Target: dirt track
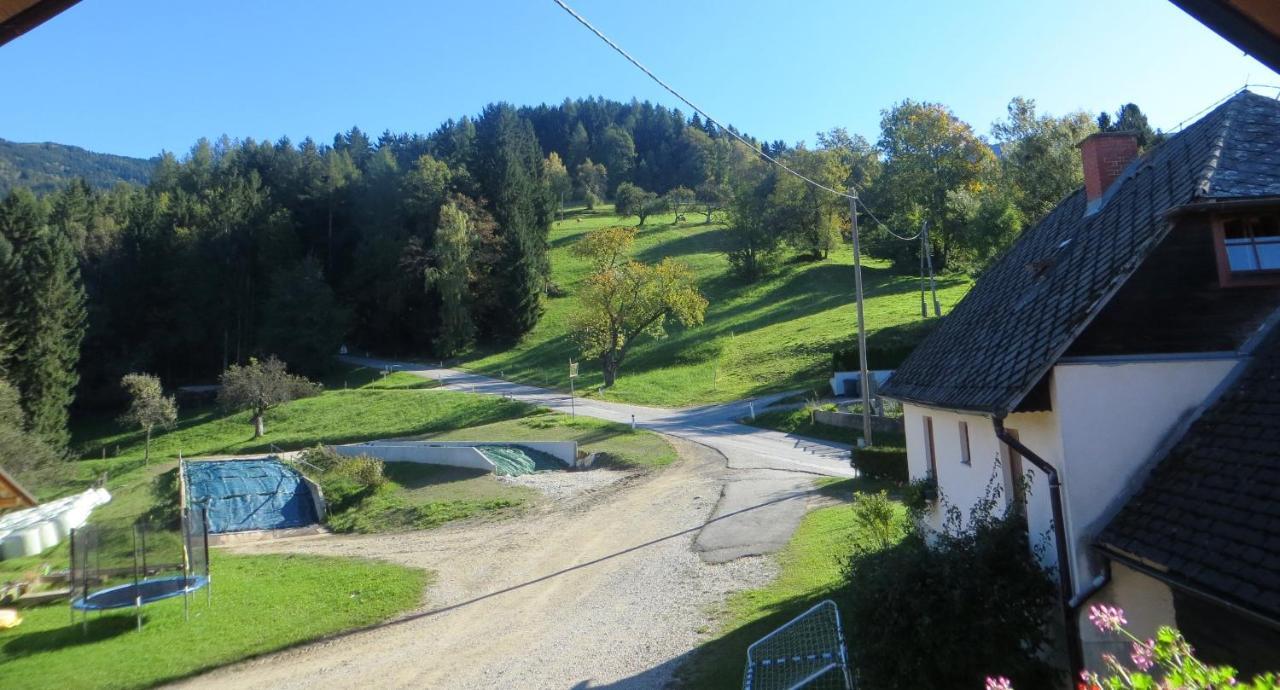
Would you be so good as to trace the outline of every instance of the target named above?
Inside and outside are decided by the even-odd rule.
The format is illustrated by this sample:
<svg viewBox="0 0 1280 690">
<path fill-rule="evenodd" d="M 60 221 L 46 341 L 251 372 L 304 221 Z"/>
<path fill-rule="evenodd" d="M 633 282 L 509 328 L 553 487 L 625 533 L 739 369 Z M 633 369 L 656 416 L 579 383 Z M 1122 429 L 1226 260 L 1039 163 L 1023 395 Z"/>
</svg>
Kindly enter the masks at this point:
<svg viewBox="0 0 1280 690">
<path fill-rule="evenodd" d="M 301 647 L 217 670 L 182 684 L 191 687 L 626 688 L 659 688 L 667 684 L 681 656 L 698 645 L 710 610 L 731 592 L 765 583 L 774 575 L 770 559 L 755 557 L 709 566 L 690 547 L 718 501 L 724 481 L 734 471 L 726 469 L 724 457 L 706 447 L 673 439 L 683 461 L 662 471 L 626 481 L 527 517 L 500 522 L 463 524 L 417 533 L 355 537 L 323 537 L 255 545 L 242 549 L 251 552 L 292 551 L 377 558 L 433 570 L 439 574 L 421 611 L 376 629 Z"/>
</svg>

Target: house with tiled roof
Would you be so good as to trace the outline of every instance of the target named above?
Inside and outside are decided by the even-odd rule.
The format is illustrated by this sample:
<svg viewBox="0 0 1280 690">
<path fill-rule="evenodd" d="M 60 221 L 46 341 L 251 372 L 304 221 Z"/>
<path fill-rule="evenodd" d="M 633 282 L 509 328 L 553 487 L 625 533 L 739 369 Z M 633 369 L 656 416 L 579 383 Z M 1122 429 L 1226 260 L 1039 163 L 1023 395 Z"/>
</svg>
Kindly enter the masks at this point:
<svg viewBox="0 0 1280 690">
<path fill-rule="evenodd" d="M 1125 607 L 1134 631 L 1149 635 L 1160 625 L 1177 625 L 1195 644 L 1224 623 L 1280 650 L 1280 508 L 1280 403 L 1259 394 L 1280 335 L 1270 335 L 1280 318 L 1280 102 L 1243 91 L 1143 155 L 1125 133 L 1098 133 L 1081 142 L 1085 184 L 1015 242 L 881 389 L 883 395 L 903 402 L 910 476 L 936 484 L 937 496 L 925 520 L 941 530 L 950 506 L 964 514 L 993 488 L 1020 518 L 1045 565 L 1057 573 L 1072 665 L 1099 666 L 1099 656 L 1116 645 L 1082 622 L 1090 602 L 1104 601 Z M 1207 658 L 1251 669 L 1260 662 L 1252 646 L 1207 649 Z"/>
</svg>

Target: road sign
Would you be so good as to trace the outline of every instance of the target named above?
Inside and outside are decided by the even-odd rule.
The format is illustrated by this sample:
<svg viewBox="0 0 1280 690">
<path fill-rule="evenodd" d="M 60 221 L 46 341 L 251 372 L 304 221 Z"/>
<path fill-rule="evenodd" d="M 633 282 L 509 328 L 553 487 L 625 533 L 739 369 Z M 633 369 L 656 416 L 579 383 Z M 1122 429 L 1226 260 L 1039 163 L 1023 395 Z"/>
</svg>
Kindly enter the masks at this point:
<svg viewBox="0 0 1280 690">
<path fill-rule="evenodd" d="M 574 378 L 578 377 L 578 363 L 570 361 L 569 366 L 569 377 Z"/>
</svg>

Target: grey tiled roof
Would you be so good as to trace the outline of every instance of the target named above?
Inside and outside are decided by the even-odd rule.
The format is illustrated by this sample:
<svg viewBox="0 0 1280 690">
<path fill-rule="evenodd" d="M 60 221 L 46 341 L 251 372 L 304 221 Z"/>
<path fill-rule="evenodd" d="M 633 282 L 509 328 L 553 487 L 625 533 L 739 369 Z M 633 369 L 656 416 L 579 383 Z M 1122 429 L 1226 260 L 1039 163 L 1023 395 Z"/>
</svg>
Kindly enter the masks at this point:
<svg viewBox="0 0 1280 690">
<path fill-rule="evenodd" d="M 1025 232 L 985 274 L 936 330 L 904 362 L 881 390 L 887 397 L 949 408 L 1008 414 L 1032 388 L 1169 229 L 1162 212 L 1193 202 L 1280 195 L 1280 102 L 1247 92 L 1241 92 L 1133 163 L 1111 187 L 1100 210 L 1086 217 L 1084 189 L 1072 193 L 1038 224 Z"/>
<path fill-rule="evenodd" d="M 1172 583 L 1190 585 L 1280 622 L 1280 348 L 1280 328 L 1275 328 L 1232 387 L 1188 429 L 1166 458 L 1161 460 L 1140 490 L 1103 531 L 1098 543 L 1106 551 L 1133 559 L 1161 571 Z"/>
</svg>

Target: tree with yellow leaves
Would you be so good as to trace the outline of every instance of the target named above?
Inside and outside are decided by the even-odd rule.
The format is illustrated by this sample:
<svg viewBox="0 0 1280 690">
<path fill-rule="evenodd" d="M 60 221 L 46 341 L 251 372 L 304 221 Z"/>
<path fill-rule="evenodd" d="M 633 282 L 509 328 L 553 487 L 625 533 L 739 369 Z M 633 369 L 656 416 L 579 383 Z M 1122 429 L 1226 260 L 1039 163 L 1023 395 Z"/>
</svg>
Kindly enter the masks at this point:
<svg viewBox="0 0 1280 690">
<path fill-rule="evenodd" d="M 593 269 L 578 291 L 579 304 L 572 321 L 572 332 L 585 357 L 599 358 L 605 387 L 613 386 L 627 353 L 636 341 L 646 336 L 657 339 L 665 337 L 667 324 L 674 320 L 687 327 L 701 324 L 708 302 L 698 290 L 692 269 L 683 262 L 667 258 L 656 264 L 646 264 L 629 257 L 636 236 L 633 228 L 612 227 L 591 232 L 575 245 L 573 253 L 590 261 Z"/>
</svg>

